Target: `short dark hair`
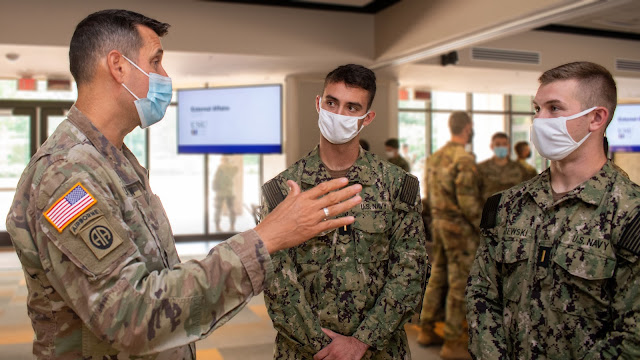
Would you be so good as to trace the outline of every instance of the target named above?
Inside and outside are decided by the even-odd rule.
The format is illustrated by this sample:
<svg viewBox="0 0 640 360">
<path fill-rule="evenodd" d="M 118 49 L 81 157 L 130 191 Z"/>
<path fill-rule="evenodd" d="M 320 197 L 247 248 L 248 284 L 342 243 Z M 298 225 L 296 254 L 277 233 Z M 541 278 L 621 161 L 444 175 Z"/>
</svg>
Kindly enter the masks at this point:
<svg viewBox="0 0 640 360">
<path fill-rule="evenodd" d="M 375 97 L 376 89 L 376 77 L 373 71 L 361 65 L 353 64 L 348 64 L 340 66 L 329 73 L 326 76 L 323 89 L 330 83 L 337 83 L 344 82 L 349 87 L 359 87 L 369 92 L 369 102 L 367 105 L 367 110 L 369 110 Z"/>
<path fill-rule="evenodd" d="M 504 139 L 508 140 L 509 139 L 507 134 L 503 132 L 497 132 L 492 135 L 491 142 L 492 142 L 497 139 Z"/>
<path fill-rule="evenodd" d="M 525 141 L 520 141 L 515 144 L 514 149 L 518 156 L 523 156 L 523 152 L 525 149 L 525 147 L 529 147 L 529 143 Z"/>
<path fill-rule="evenodd" d="M 448 124 L 452 135 L 460 135 L 466 126 L 471 123 L 471 119 L 468 113 L 463 111 L 456 111 L 451 113 L 449 119 Z"/>
<path fill-rule="evenodd" d="M 167 34 L 170 25 L 131 11 L 114 9 L 100 11 L 90 14 L 78 24 L 71 39 L 69 53 L 70 71 L 78 85 L 88 82 L 93 78 L 97 62 L 101 57 L 105 56 L 112 50 L 117 50 L 135 61 L 139 50 L 144 43 L 136 26 L 140 25 L 148 27 L 161 37 Z"/>
<path fill-rule="evenodd" d="M 617 103 L 617 89 L 615 81 L 609 71 L 602 66 L 591 62 L 582 61 L 576 62 L 568 63 L 546 71 L 540 76 L 539 81 L 541 85 L 546 85 L 559 80 L 569 80 L 574 79 L 578 80 L 579 84 L 578 100 L 585 109 L 597 106 L 601 106 L 606 107 L 609 111 L 609 118 L 607 124 L 612 120 Z"/>
<path fill-rule="evenodd" d="M 367 141 L 363 139 L 359 139 L 359 143 L 362 148 L 367 151 L 369 151 L 370 150 L 370 146 L 368 142 Z"/>
<path fill-rule="evenodd" d="M 398 139 L 394 138 L 390 138 L 385 142 L 385 146 L 388 146 L 395 149 L 399 149 L 399 143 Z"/>
</svg>

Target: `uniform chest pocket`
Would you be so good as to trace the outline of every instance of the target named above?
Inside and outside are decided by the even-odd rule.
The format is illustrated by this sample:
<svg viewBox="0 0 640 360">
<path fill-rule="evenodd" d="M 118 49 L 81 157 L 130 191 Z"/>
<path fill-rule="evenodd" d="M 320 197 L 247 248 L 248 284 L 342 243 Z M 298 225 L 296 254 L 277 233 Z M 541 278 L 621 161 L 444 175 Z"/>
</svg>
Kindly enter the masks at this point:
<svg viewBox="0 0 640 360">
<path fill-rule="evenodd" d="M 616 265 L 616 260 L 614 256 L 603 252 L 599 253 L 592 252 L 562 244 L 557 249 L 553 258 L 554 266 L 551 304 L 555 310 L 569 314 L 588 317 L 601 320 L 609 318 L 608 310 L 611 299 L 609 294 L 606 290 L 607 281 L 613 276 Z"/>
<path fill-rule="evenodd" d="M 356 222 L 352 225 L 354 238 L 356 247 L 355 255 L 357 263 L 373 263 L 383 261 L 388 261 L 390 248 L 391 216 L 391 212 L 387 211 L 375 211 L 356 215 Z"/>
<path fill-rule="evenodd" d="M 505 239 L 497 244 L 493 255 L 494 259 L 501 269 L 503 280 L 503 294 L 504 298 L 513 301 L 518 301 L 525 290 L 526 283 L 522 277 L 513 274 L 519 274 L 526 273 L 526 268 L 528 265 L 528 260 L 531 258 L 533 242 L 527 239 Z"/>
<path fill-rule="evenodd" d="M 326 262 L 330 260 L 331 250 L 331 236 L 334 232 L 331 232 L 326 235 L 319 236 L 311 239 L 295 248 L 296 261 L 295 262 L 299 264 L 322 265 L 326 264 Z"/>
</svg>

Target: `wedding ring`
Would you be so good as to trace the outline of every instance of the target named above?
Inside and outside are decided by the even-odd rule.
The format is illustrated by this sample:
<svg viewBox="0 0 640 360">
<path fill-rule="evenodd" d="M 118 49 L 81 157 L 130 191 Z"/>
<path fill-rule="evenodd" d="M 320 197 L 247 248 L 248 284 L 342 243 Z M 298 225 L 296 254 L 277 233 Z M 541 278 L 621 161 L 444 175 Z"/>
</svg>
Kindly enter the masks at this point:
<svg viewBox="0 0 640 360">
<path fill-rule="evenodd" d="M 329 216 L 329 211 L 327 207 L 324 207 L 323 209 L 325 216 L 325 221 Z"/>
</svg>

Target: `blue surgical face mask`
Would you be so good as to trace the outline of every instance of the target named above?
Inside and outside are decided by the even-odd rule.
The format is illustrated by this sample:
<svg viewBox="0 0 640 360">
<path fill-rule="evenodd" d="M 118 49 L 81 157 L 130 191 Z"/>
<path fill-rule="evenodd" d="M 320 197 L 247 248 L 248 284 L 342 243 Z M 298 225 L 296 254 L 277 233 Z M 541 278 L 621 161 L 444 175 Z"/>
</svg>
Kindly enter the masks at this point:
<svg viewBox="0 0 640 360">
<path fill-rule="evenodd" d="M 494 149 L 494 153 L 497 158 L 502 159 L 507 157 L 508 155 L 508 149 L 507 147 L 499 146 L 495 146 Z"/>
<path fill-rule="evenodd" d="M 141 69 L 138 65 L 123 55 L 123 57 L 141 72 L 149 77 L 149 90 L 146 98 L 140 98 L 133 93 L 123 82 L 122 85 L 136 99 L 134 103 L 137 109 L 141 123 L 141 128 L 145 128 L 158 122 L 164 117 L 166 110 L 171 101 L 172 95 L 172 83 L 171 78 L 154 73 L 147 73 Z"/>
</svg>

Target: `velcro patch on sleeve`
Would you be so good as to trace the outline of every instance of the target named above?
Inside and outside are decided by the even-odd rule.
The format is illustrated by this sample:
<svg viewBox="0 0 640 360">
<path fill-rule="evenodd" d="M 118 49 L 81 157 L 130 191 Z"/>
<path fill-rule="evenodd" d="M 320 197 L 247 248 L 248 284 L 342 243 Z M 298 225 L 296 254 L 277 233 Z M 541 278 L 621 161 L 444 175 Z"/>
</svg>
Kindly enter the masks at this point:
<svg viewBox="0 0 640 360">
<path fill-rule="evenodd" d="M 640 213 L 638 213 L 632 221 L 625 227 L 621 240 L 618 245 L 622 248 L 626 249 L 636 255 L 640 255 Z"/>
<path fill-rule="evenodd" d="M 107 255 L 123 243 L 122 238 L 113 230 L 104 217 L 100 216 L 98 219 L 84 227 L 80 232 L 80 236 L 89 248 L 97 258 L 99 260 Z"/>
<path fill-rule="evenodd" d="M 285 199 L 285 198 L 280 189 L 278 179 L 274 178 L 263 185 L 262 189 L 266 199 L 268 207 L 269 207 L 269 211 L 273 211 L 277 205 Z"/>
<path fill-rule="evenodd" d="M 400 196 L 400 200 L 405 203 L 409 205 L 414 205 L 419 191 L 419 183 L 418 179 L 414 176 L 409 174 L 405 174 L 401 191 Z"/>
<path fill-rule="evenodd" d="M 43 213 L 45 218 L 55 227 L 57 231 L 61 233 L 64 229 L 64 228 L 81 215 L 97 202 L 95 198 L 78 182 L 51 206 L 47 211 Z"/>
<path fill-rule="evenodd" d="M 486 202 L 484 206 L 482 214 L 480 227 L 483 229 L 490 229 L 495 227 L 497 222 L 496 219 L 501 198 L 502 194 L 501 192 L 490 197 Z"/>
</svg>

